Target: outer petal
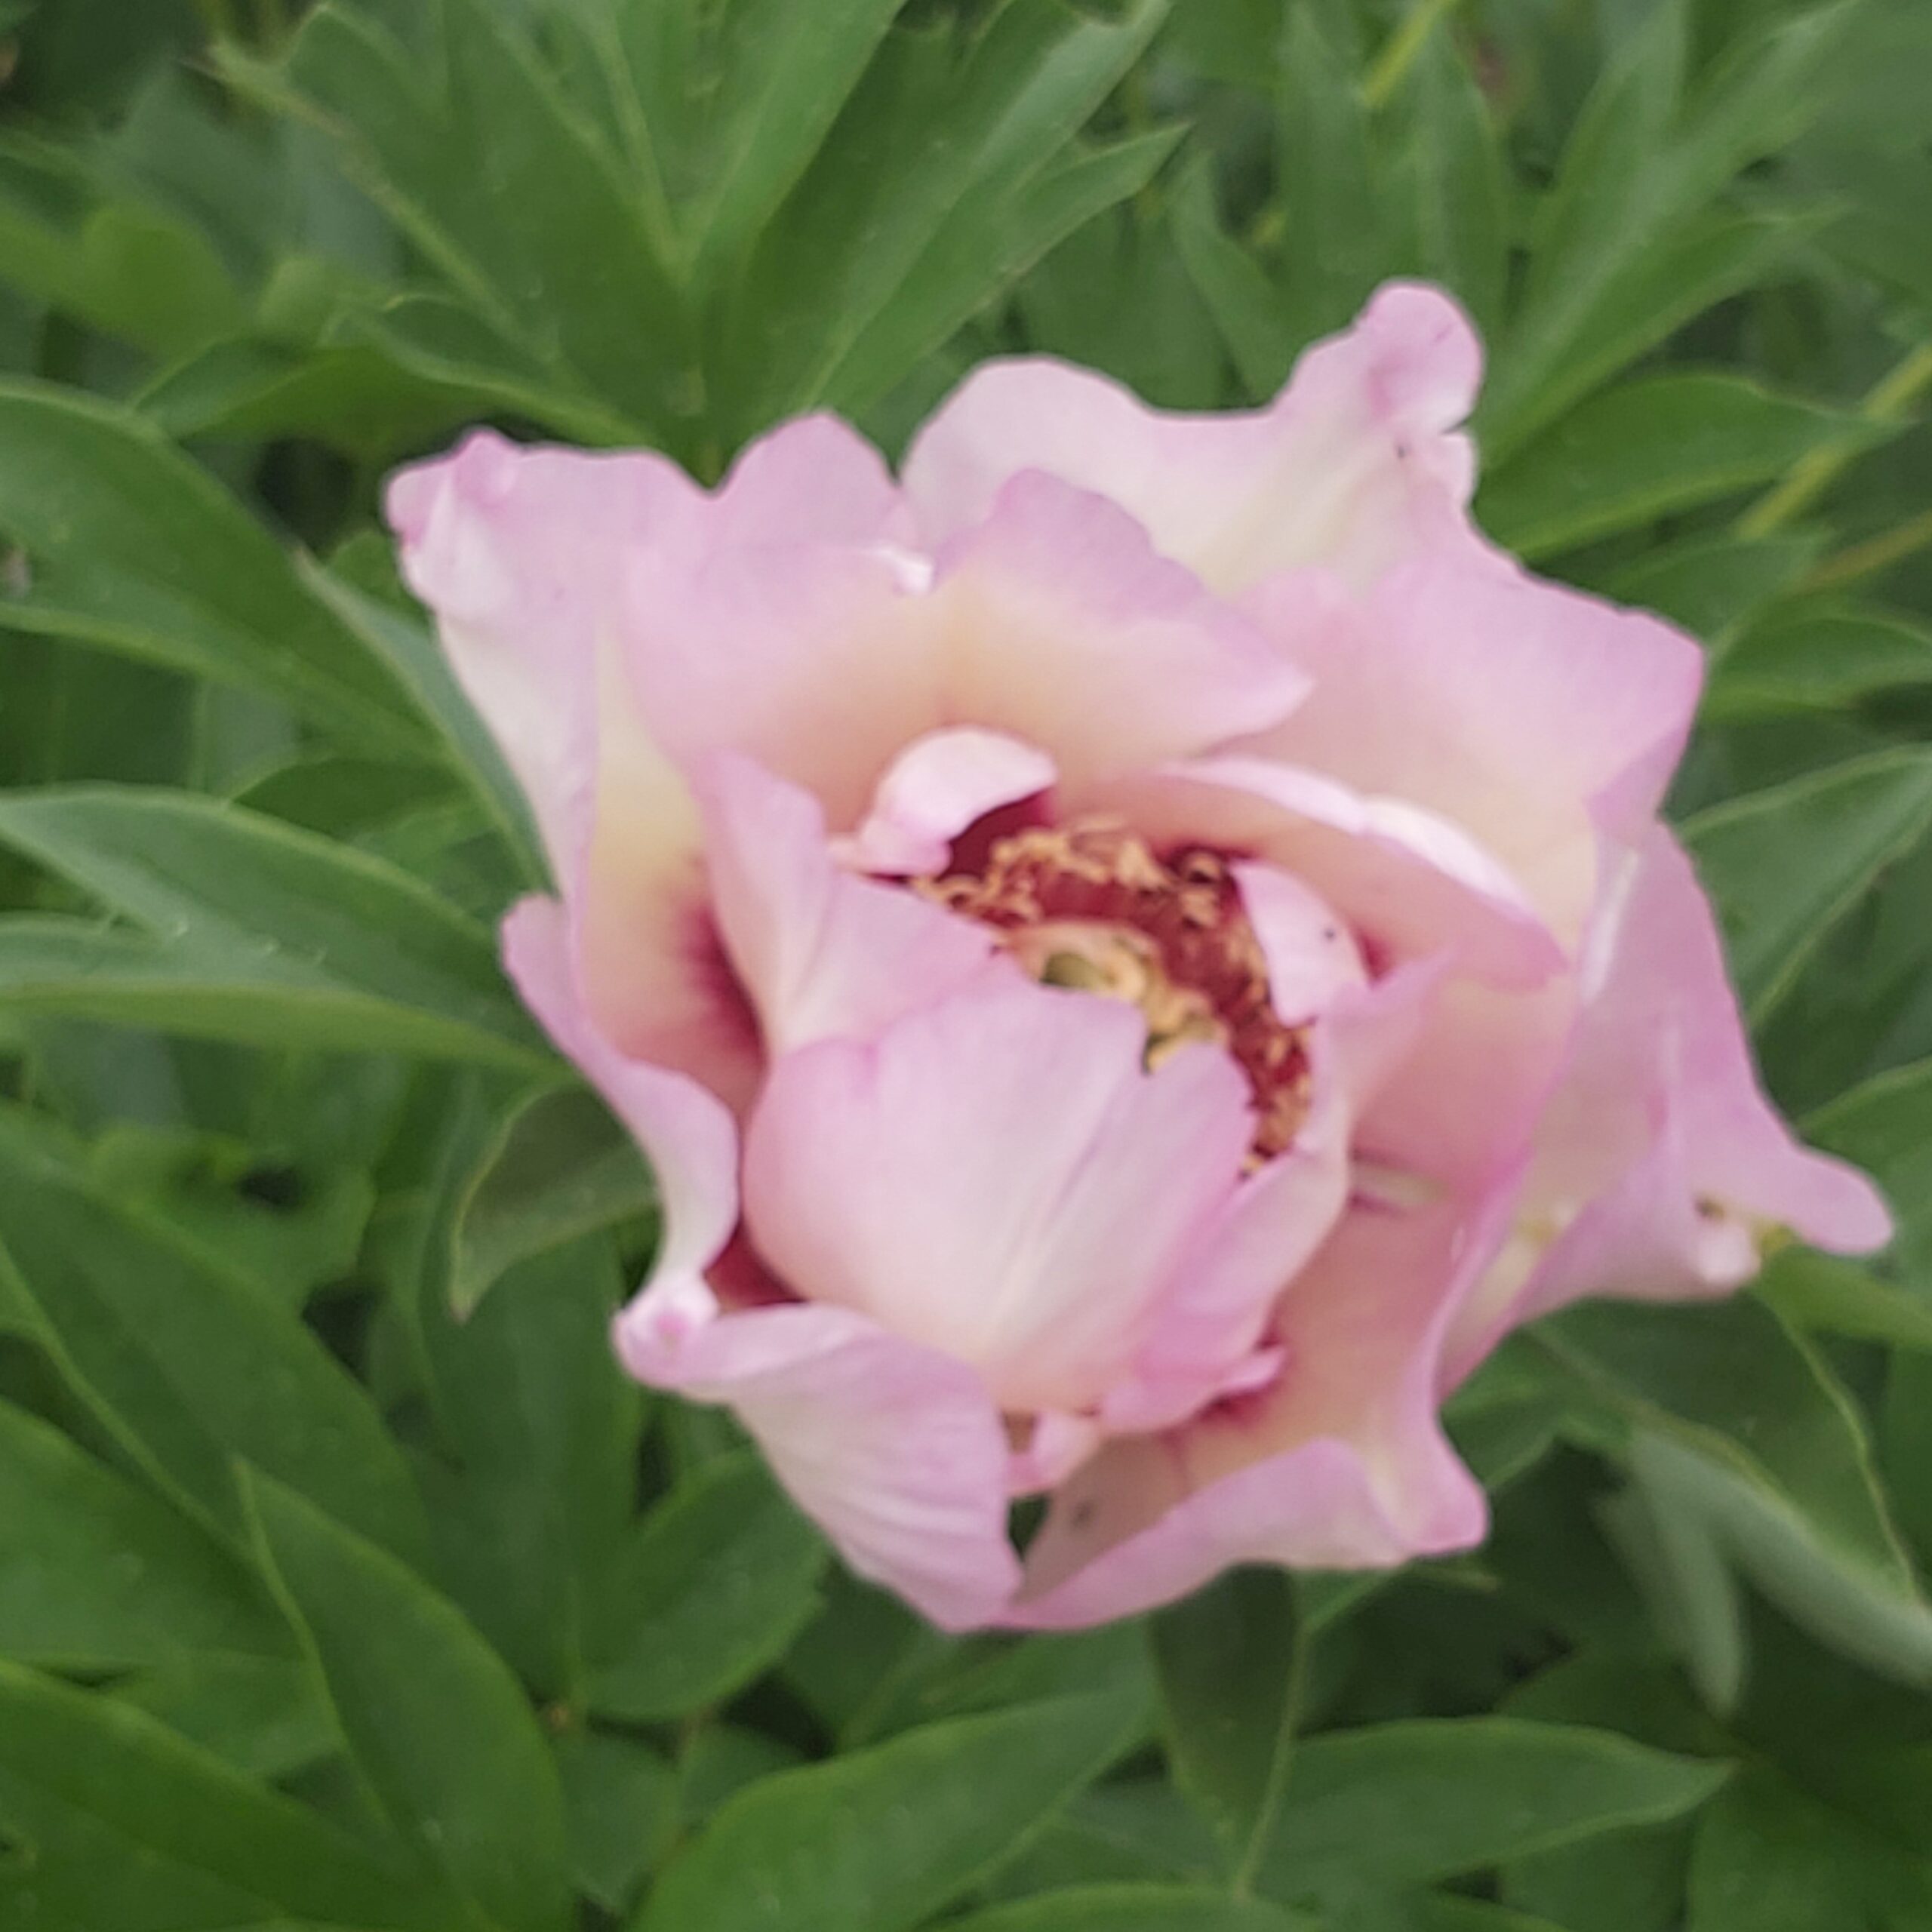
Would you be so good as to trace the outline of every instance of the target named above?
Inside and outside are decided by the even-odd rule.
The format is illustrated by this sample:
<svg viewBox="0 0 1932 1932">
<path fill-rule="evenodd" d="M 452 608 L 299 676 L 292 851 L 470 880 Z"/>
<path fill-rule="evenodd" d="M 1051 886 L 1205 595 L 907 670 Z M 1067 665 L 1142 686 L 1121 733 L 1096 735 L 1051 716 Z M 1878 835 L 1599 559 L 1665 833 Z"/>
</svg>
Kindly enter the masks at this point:
<svg viewBox="0 0 1932 1932">
<path fill-rule="evenodd" d="M 554 900 L 535 897 L 520 902 L 505 921 L 503 940 L 506 968 L 526 1004 L 543 1023 L 560 1051 L 575 1063 L 633 1134 L 651 1159 L 662 1208 L 664 1231 L 654 1273 L 663 1304 L 703 1309 L 709 1300 L 702 1273 L 724 1247 L 738 1218 L 737 1130 L 731 1114 L 714 1096 L 688 1078 L 627 1058 L 600 1032 L 583 1000 L 564 909 Z"/>
<path fill-rule="evenodd" d="M 601 758 L 600 664 L 621 629 L 624 558 L 641 547 L 675 537 L 698 512 L 699 493 L 676 466 L 652 454 L 590 454 L 559 449 L 523 449 L 486 430 L 472 434 L 451 455 L 399 472 L 388 488 L 387 515 L 401 540 L 401 568 L 412 588 L 437 616 L 443 644 L 455 674 L 503 749 L 533 806 L 558 880 L 568 884 L 581 871 L 602 786 L 625 781 Z M 647 789 L 664 785 L 675 798 L 675 777 L 653 772 Z M 648 747 L 625 741 L 623 751 L 648 757 Z"/>
<path fill-rule="evenodd" d="M 1725 1292 L 1757 1272 L 1761 1233 L 1775 1225 L 1833 1252 L 1866 1252 L 1889 1238 L 1890 1220 L 1875 1188 L 1852 1168 L 1800 1146 L 1759 1090 L 1712 916 L 1689 862 L 1667 830 L 1656 827 L 1613 896 L 1586 967 L 1592 976 L 1570 1063 L 1540 1128 L 1522 1234 L 1528 1247 L 1486 1286 L 1463 1323 L 1455 1353 L 1466 1366 L 1506 1327 L 1592 1293 L 1662 1299 Z"/>
<path fill-rule="evenodd" d="M 1063 1485 L 1028 1557 L 1028 1583 L 1008 1620 L 1030 1627 L 1070 1627 L 1132 1614 L 1182 1595 L 1226 1566 L 1250 1561 L 1314 1568 L 1379 1567 L 1476 1543 L 1487 1522 L 1483 1493 L 1449 1447 L 1436 1417 L 1437 1382 L 1442 1339 L 1460 1297 L 1501 1237 L 1506 1195 L 1470 1211 L 1451 1203 L 1405 1212 L 1355 1208 L 1284 1298 L 1279 1321 L 1287 1361 L 1278 1381 L 1261 1395 L 1225 1404 L 1165 1436 L 1132 1438 L 1105 1450 Z"/>
<path fill-rule="evenodd" d="M 1247 749 L 1337 780 L 1358 793 L 1402 801 L 1460 830 L 1494 857 L 1567 944 L 1577 941 L 1598 894 L 1600 840 L 1626 846 L 1639 841 L 1681 754 L 1702 681 L 1702 655 L 1691 641 L 1659 620 L 1536 579 L 1471 538 L 1435 543 L 1396 567 L 1360 602 L 1312 576 L 1271 585 L 1251 608 L 1313 685 L 1304 705 Z"/>
<path fill-rule="evenodd" d="M 701 899 L 697 812 L 682 777 L 647 729 L 626 677 L 626 559 L 658 545 L 680 549 L 712 507 L 675 467 L 650 454 L 605 456 L 516 446 L 485 432 L 471 437 L 453 457 L 401 472 L 392 482 L 388 503 L 408 580 L 437 614 L 442 642 L 457 677 L 500 743 L 534 806 L 556 880 L 578 928 L 575 967 L 597 1025 L 623 1054 L 695 1073 L 718 1091 L 742 1099 L 755 1076 L 754 1043 L 719 974 Z"/>
<path fill-rule="evenodd" d="M 701 780 L 713 906 L 725 946 L 758 1013 L 767 1051 L 776 1056 L 832 1035 L 872 1035 L 906 1013 L 954 992 L 983 971 L 996 949 L 989 934 L 902 889 L 853 876 L 835 864 L 828 848 L 823 810 L 810 795 L 771 777 L 749 760 L 722 752 L 709 760 Z"/>
<path fill-rule="evenodd" d="M 1009 1447 L 1000 1418 L 983 1386 L 965 1366 L 891 1335 L 863 1316 L 842 1309 L 794 1305 L 667 1321 L 655 1290 L 619 1318 L 615 1337 L 622 1358 L 640 1380 L 706 1401 L 730 1404 L 763 1449 L 780 1479 L 802 1509 L 823 1527 L 857 1574 L 894 1589 L 944 1629 L 964 1629 L 991 1622 L 1017 1588 L 1020 1567 L 1006 1535 Z"/>
<path fill-rule="evenodd" d="M 1309 351 L 1272 407 L 1257 413 L 1185 417 L 1155 411 L 1106 379 L 1045 359 L 989 364 L 971 375 L 915 439 L 903 471 L 906 491 L 929 540 L 940 540 L 985 518 L 1002 488 L 1023 470 L 1037 469 L 1109 497 L 1146 526 L 1157 547 L 1221 591 L 1238 591 L 1274 574 L 1312 564 L 1330 566 L 1358 583 L 1370 581 L 1428 530 L 1456 521 L 1470 493 L 1474 461 L 1466 437 L 1451 433 L 1469 413 L 1480 379 L 1481 349 L 1460 310 L 1435 289 L 1391 284 L 1373 299 L 1352 330 Z"/>
<path fill-rule="evenodd" d="M 749 1128 L 745 1164 L 746 1213 L 758 1247 L 774 1269 L 806 1298 L 861 1309 L 896 1332 L 977 1367 L 1006 1409 L 1078 1411 L 1095 1401 L 1124 1370 L 1177 1272 L 1235 1189 L 1251 1128 L 1245 1084 L 1229 1058 L 1210 1047 L 1182 1051 L 1151 1075 L 1142 1071 L 1143 1021 L 1134 1009 L 1095 996 L 1048 990 L 997 968 L 979 986 L 899 1022 L 871 1044 L 827 1040 L 780 1060 Z"/>
<path fill-rule="evenodd" d="M 1008 733 L 1047 752 L 1068 790 L 1196 751 L 1276 722 L 1305 694 L 1305 681 L 1245 619 L 1205 592 L 1191 573 L 1156 554 L 1140 526 L 1109 500 L 1031 472 L 1004 484 L 985 521 L 940 550 L 931 602 L 943 628 L 946 717 Z"/>
</svg>

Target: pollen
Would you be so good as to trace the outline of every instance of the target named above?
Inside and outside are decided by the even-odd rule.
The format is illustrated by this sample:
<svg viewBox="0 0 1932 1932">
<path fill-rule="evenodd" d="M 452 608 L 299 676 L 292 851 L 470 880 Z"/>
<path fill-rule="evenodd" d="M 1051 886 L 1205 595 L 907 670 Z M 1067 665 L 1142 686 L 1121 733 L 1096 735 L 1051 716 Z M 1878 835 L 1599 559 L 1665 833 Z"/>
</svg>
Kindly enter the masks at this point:
<svg viewBox="0 0 1932 1932">
<path fill-rule="evenodd" d="M 1225 857 L 1202 848 L 1161 854 L 1118 821 L 1091 818 L 1053 827 L 1030 827 L 992 844 L 983 869 L 913 882 L 921 894 L 989 928 L 1032 976 L 1044 983 L 1113 998 L 1139 1008 L 1147 1026 L 1146 1062 L 1151 1069 L 1190 1044 L 1217 1044 L 1229 1053 L 1247 1078 L 1256 1116 L 1252 1154 L 1260 1161 L 1287 1149 L 1308 1112 L 1309 1074 L 1301 1032 L 1280 1020 L 1271 1004 L 1264 955 Z"/>
</svg>

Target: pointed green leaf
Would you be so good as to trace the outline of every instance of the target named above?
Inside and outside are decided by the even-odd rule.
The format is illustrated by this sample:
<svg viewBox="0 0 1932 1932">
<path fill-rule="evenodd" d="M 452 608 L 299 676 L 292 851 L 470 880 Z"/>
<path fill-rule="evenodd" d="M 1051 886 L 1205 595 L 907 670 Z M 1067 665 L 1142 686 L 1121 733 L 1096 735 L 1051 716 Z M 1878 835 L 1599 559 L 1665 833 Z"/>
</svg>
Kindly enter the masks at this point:
<svg viewBox="0 0 1932 1932">
<path fill-rule="evenodd" d="M 1574 1308 L 1538 1332 L 1564 1360 L 1573 1364 L 1635 1431 L 1622 1453 L 1686 1530 L 1694 1522 L 1792 1616 L 1847 1654 L 1908 1681 L 1932 1681 L 1932 1616 L 1875 1475 L 1874 1454 L 1862 1416 L 1826 1364 L 1760 1303 L 1743 1299 L 1727 1304 L 1666 1309 L 1607 1304 Z"/>
<path fill-rule="evenodd" d="M 1760 1021 L 1788 992 L 1826 934 L 1871 888 L 1878 874 L 1917 844 L 1932 825 L 1932 751 L 1890 751 L 1838 765 L 1727 802 L 1691 818 L 1683 828 L 1683 837 L 1718 911 L 1734 981 L 1752 1018 Z"/>
<path fill-rule="evenodd" d="M 168 1927 L 179 1932 L 218 1932 L 271 1916 L 377 1932 L 454 1932 L 463 1923 L 407 1862 L 349 1836 L 320 1816 L 268 1789 L 125 1704 L 0 1663 L 0 1825 L 19 1848 L 0 1858 L 0 1924 L 53 1927 Z"/>
<path fill-rule="evenodd" d="M 562 1797 L 557 1771 L 528 1702 L 506 1666 L 454 1608 L 413 1573 L 271 1479 L 256 1474 L 248 1484 L 261 1557 L 309 1653 L 352 1759 L 392 1826 L 500 1932 L 559 1932 L 569 1918 Z"/>
<path fill-rule="evenodd" d="M 1724 497 L 1783 473 L 1807 453 L 1860 432 L 1857 419 L 1767 391 L 1737 375 L 1706 372 L 1673 372 L 1635 380 L 1586 401 L 1489 475 L 1481 489 L 1478 514 L 1498 542 L 1531 559 L 1654 521 L 1666 515 Z"/>
<path fill-rule="evenodd" d="M 1401 1721 L 1312 1739 L 1298 1751 L 1287 1783 L 1280 1829 L 1259 1885 L 1269 1895 L 1287 1900 L 1395 1891 L 1632 1826 L 1673 1818 L 1697 1808 L 1723 1783 L 1729 1767 L 1652 1749 L 1606 1731 L 1501 1718 Z"/>
<path fill-rule="evenodd" d="M 0 1543 L 0 1656 L 55 1669 L 97 1673 L 211 1651 L 272 1657 L 291 1649 L 280 1617 L 242 1566 L 198 1527 L 88 1454 L 59 1430 L 14 1404 L 0 1401 L 0 1520 L 8 1526 Z"/>
<path fill-rule="evenodd" d="M 781 1921 L 787 1932 L 910 1932 L 1023 1844 L 1069 1798 L 1104 1770 L 1118 1752 L 1126 1731 L 1114 1699 L 1068 1699 L 925 1727 L 871 1749 L 767 1778 L 739 1794 L 666 1870 L 635 1924 L 635 1932 L 752 1932 Z"/>
<path fill-rule="evenodd" d="M 607 1584 L 593 1644 L 589 1702 L 600 1714 L 633 1721 L 663 1720 L 722 1700 L 777 1660 L 815 1611 L 826 1555 L 823 1541 L 774 1484 L 755 1455 L 721 1458 L 688 1479 L 638 1526 Z"/>
<path fill-rule="evenodd" d="M 132 413 L 70 391 L 14 383 L 0 384 L 0 532 L 26 553 L 0 603 L 10 627 L 75 638 L 266 694 L 358 746 L 420 754 L 427 736 L 393 678 L 303 586 L 288 555 L 216 481 Z"/>
<path fill-rule="evenodd" d="M 419 1549 L 423 1534 L 419 1505 L 399 1451 L 364 1390 L 271 1291 L 246 1275 L 229 1269 L 99 1187 L 80 1152 L 45 1122 L 19 1109 L 0 1110 L 0 1269 L 11 1269 L 13 1291 L 32 1311 L 32 1328 L 74 1390 L 120 1447 L 178 1502 L 218 1530 L 240 1529 L 233 1459 L 242 1455 L 316 1498 L 336 1514 L 394 1548 Z"/>
<path fill-rule="evenodd" d="M 449 1305 L 458 1317 L 468 1316 L 508 1269 L 563 1244 L 653 1213 L 656 1205 L 655 1185 L 635 1143 L 595 1097 L 580 1089 L 565 1088 L 536 1093 L 506 1118 L 463 1189 L 451 1232 Z"/>
<path fill-rule="evenodd" d="M 1244 1877 L 1264 1862 L 1275 1829 L 1299 1718 L 1304 1659 L 1293 1583 L 1284 1571 L 1245 1568 L 1232 1573 L 1153 1619 L 1152 1635 L 1171 1759 L 1177 1781 L 1222 1839 L 1232 1872 Z"/>
<path fill-rule="evenodd" d="M 11 793 L 0 800 L 0 841 L 34 858 L 146 929 L 158 946 L 158 975 L 192 985 L 247 989 L 257 1011 L 236 1016 L 242 1038 L 257 1037 L 260 1007 L 278 1001 L 287 1029 L 281 1044 L 409 1050 L 545 1072 L 552 1064 L 503 982 L 488 934 L 408 875 L 373 857 L 229 804 L 154 789 L 97 787 Z M 10 972 L 0 954 L 0 980 L 44 1001 L 63 957 L 88 977 L 85 946 L 75 926 L 12 929 L 17 962 Z M 133 980 L 153 1006 L 157 976 L 142 969 L 157 956 L 119 934 L 102 936 L 102 974 L 107 981 Z M 205 1031 L 213 1018 L 206 996 L 191 1002 L 191 1031 Z"/>
<path fill-rule="evenodd" d="M 1894 1252 L 1905 1278 L 1921 1293 L 1932 1287 L 1932 1059 L 1890 1069 L 1852 1089 L 1807 1119 L 1806 1131 L 1817 1144 L 1867 1170 L 1879 1183 L 1899 1220 L 1899 1231 Z"/>
<path fill-rule="evenodd" d="M 1263 1901 L 1234 1899 L 1208 1889 L 1151 1885 L 1121 1885 L 1074 1888 L 1046 1894 L 949 1921 L 949 1932 L 1318 1932 L 1312 1923 Z"/>
</svg>

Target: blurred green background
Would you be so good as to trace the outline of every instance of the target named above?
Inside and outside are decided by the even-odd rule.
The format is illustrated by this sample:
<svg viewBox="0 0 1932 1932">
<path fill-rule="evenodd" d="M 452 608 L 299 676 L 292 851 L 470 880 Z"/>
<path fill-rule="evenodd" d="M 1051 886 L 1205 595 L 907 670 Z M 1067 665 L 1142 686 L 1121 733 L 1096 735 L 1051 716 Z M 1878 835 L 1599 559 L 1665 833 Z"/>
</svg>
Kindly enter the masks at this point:
<svg viewBox="0 0 1932 1932">
<path fill-rule="evenodd" d="M 0 1932 L 1927 1932 L 1932 1916 L 1932 7 L 1911 0 L 0 0 Z M 709 478 L 761 427 L 811 407 L 844 411 L 891 451 L 975 361 L 1032 349 L 1100 367 L 1172 407 L 1252 404 L 1390 275 L 1446 283 L 1489 343 L 1481 519 L 1540 570 L 1671 614 L 1709 647 L 1706 709 L 1672 807 L 1719 906 L 1769 1087 L 1811 1137 L 1872 1168 L 1900 1211 L 1899 1243 L 1869 1269 L 1785 1251 L 1755 1291 L 1714 1309 L 1583 1309 L 1509 1345 L 1454 1403 L 1457 1438 L 1496 1494 L 1496 1535 L 1472 1556 L 1367 1580 L 1237 1576 L 1162 1618 L 1071 1638 L 945 1640 L 838 1573 L 724 1423 L 631 1389 L 608 1358 L 604 1321 L 652 1242 L 650 1180 L 598 1106 L 565 1079 L 497 975 L 488 924 L 537 873 L 522 811 L 398 584 L 375 510 L 386 470 L 485 419 L 521 435 L 662 448 Z"/>
</svg>

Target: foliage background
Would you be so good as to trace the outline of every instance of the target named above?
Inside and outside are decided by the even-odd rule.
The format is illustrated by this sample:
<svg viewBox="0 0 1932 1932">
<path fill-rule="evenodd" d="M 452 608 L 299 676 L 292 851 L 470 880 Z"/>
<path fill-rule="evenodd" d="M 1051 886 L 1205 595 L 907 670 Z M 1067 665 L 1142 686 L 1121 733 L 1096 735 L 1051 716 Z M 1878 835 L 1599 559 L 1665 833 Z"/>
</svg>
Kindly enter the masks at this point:
<svg viewBox="0 0 1932 1932">
<path fill-rule="evenodd" d="M 1932 1894 L 1932 442 L 1917 413 L 1932 383 L 1932 14 L 1918 0 L 0 0 L 0 1927 L 6 1932 L 1925 1932 Z M 1897 1248 L 1869 1270 L 1786 1250 L 1755 1291 L 1715 1309 L 1584 1309 L 1512 1344 L 1455 1402 L 1455 1432 L 1497 1496 L 1489 1546 L 1389 1579 L 1235 1577 L 1151 1623 L 1056 1638 L 944 1640 L 842 1575 L 718 1417 L 641 1397 L 610 1365 L 604 1321 L 651 1242 L 648 1177 L 524 1022 L 495 971 L 488 923 L 534 875 L 528 825 L 396 583 L 373 519 L 380 475 L 481 417 L 528 435 L 660 445 L 710 476 L 762 425 L 824 403 L 892 447 L 974 360 L 1029 347 L 1109 369 L 1162 404 L 1217 407 L 1271 394 L 1297 350 L 1397 272 L 1446 281 L 1491 343 L 1481 517 L 1543 569 L 1671 613 L 1709 641 L 1709 702 L 1673 806 L 1721 907 L 1770 1086 L 1815 1139 L 1871 1165 L 1900 1210 Z"/>
</svg>

